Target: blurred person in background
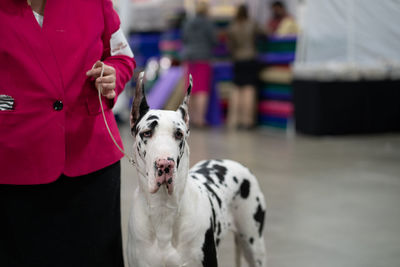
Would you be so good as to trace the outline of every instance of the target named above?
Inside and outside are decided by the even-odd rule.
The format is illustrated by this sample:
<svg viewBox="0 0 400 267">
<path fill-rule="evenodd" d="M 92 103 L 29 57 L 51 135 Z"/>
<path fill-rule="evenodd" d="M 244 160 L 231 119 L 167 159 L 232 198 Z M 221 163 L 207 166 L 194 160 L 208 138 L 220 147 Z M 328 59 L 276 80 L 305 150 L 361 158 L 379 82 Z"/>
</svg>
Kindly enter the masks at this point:
<svg viewBox="0 0 400 267">
<path fill-rule="evenodd" d="M 208 102 L 208 98 L 212 80 L 212 71 L 210 62 L 214 45 L 217 43 L 213 25 L 207 16 L 208 12 L 208 5 L 204 2 L 200 2 L 196 7 L 196 16 L 188 19 L 183 26 L 182 38 L 183 44 L 183 51 L 182 58 L 185 62 L 185 68 L 187 72 L 186 78 L 190 73 L 193 76 L 194 84 L 192 91 L 191 100 L 189 106 L 189 111 L 191 115 L 191 122 L 194 127 L 202 127 L 206 126 L 206 122 L 205 118 Z"/>
<path fill-rule="evenodd" d="M 267 23 L 267 34 L 270 35 L 284 36 L 287 35 L 296 35 L 298 32 L 298 26 L 295 21 L 293 17 L 287 12 L 286 7 L 284 3 L 280 1 L 274 1 L 270 6 L 272 17 Z"/>
<path fill-rule="evenodd" d="M 5 103 L 0 110 L 0 266 L 108 267 L 123 267 L 120 207 L 120 160 L 123 155 L 116 148 L 105 127 L 99 103 L 98 90 L 101 94 L 106 117 L 112 132 L 118 143 L 122 144 L 112 110 L 117 98 L 132 75 L 135 64 L 131 50 L 120 28 L 120 22 L 111 0 L 85 1 L 74 0 L 16 0 L 0 2 L 0 80 L 0 101 Z M 100 77 L 102 66 L 101 60 L 104 64 L 104 76 Z"/>
<path fill-rule="evenodd" d="M 233 82 L 235 86 L 230 95 L 229 100 L 227 124 L 229 128 L 237 128 L 235 127 L 250 129 L 255 126 L 256 96 L 256 88 L 258 77 L 258 63 L 256 60 L 257 53 L 256 46 L 256 41 L 257 35 L 261 32 L 258 28 L 257 23 L 249 18 L 248 10 L 245 5 L 240 5 L 235 16 L 233 21 L 228 29 L 228 46 L 233 59 Z"/>
</svg>

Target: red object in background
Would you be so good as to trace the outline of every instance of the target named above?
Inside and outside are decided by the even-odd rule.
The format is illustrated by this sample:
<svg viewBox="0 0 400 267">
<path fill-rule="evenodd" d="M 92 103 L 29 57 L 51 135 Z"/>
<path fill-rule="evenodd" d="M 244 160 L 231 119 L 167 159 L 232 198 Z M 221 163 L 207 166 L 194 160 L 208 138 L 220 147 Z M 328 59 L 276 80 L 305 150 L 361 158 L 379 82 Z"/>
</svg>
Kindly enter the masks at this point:
<svg viewBox="0 0 400 267">
<path fill-rule="evenodd" d="M 186 79 L 185 86 L 186 89 L 189 85 L 189 80 L 188 82 L 189 74 L 193 76 L 194 85 L 192 89 L 192 95 L 194 95 L 200 92 L 201 93 L 209 93 L 211 89 L 212 83 L 211 85 L 212 77 L 212 69 L 210 63 L 207 61 L 189 61 L 185 62 L 185 75 Z"/>
<path fill-rule="evenodd" d="M 265 115 L 273 115 L 283 117 L 291 117 L 293 114 L 293 104 L 290 102 L 278 101 L 274 101 L 264 100 L 266 101 L 262 101 L 259 105 L 259 110 L 260 114 Z"/>
</svg>

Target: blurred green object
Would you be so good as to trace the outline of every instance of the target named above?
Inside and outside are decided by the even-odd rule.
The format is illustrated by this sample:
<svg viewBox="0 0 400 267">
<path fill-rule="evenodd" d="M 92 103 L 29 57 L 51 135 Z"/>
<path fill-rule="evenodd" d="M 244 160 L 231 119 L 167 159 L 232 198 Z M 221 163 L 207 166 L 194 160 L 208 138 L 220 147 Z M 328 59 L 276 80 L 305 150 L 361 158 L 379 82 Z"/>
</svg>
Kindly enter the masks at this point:
<svg viewBox="0 0 400 267">
<path fill-rule="evenodd" d="M 257 47 L 259 52 L 261 53 L 274 52 L 291 52 L 295 51 L 296 47 L 296 42 L 294 41 L 280 42 L 271 42 L 267 40 L 259 40 L 257 43 Z"/>
<path fill-rule="evenodd" d="M 276 43 L 268 42 L 265 44 L 261 44 L 259 47 L 260 51 L 265 52 L 288 52 L 295 51 L 296 47 L 296 43 L 295 42 L 281 43 Z"/>
</svg>

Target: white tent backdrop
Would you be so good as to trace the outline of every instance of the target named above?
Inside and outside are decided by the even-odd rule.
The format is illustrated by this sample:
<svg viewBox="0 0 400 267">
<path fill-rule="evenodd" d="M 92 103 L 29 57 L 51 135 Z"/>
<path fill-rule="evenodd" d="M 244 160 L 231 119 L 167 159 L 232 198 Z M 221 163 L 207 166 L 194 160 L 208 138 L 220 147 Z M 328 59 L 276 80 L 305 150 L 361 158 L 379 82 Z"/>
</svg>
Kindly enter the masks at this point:
<svg viewBox="0 0 400 267">
<path fill-rule="evenodd" d="M 369 78 L 373 79 L 380 78 L 400 78 L 400 0 L 383 0 L 379 1 L 373 0 L 307 0 L 302 2 L 300 17 L 302 32 L 299 38 L 297 54 L 295 64 L 295 73 L 296 77 L 313 76 L 319 79 L 332 79 L 337 78 L 350 79 Z"/>
</svg>

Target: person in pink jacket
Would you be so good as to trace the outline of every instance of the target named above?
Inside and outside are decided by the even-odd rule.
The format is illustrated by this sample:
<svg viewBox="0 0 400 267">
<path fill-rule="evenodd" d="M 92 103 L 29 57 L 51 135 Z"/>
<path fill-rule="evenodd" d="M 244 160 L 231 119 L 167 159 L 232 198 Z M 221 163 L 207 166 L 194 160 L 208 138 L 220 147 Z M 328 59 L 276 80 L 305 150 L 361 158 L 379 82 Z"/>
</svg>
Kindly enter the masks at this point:
<svg viewBox="0 0 400 267">
<path fill-rule="evenodd" d="M 123 266 L 120 218 L 120 160 L 122 156 L 110 138 L 104 124 L 96 90 L 101 88 L 102 99 L 106 117 L 112 133 L 121 147 L 122 145 L 117 126 L 111 109 L 126 83 L 131 79 L 135 65 L 133 55 L 121 30 L 118 16 L 113 7 L 111 0 L 13 0 L 0 2 L 0 218 L 0 266 Z M 104 62 L 104 76 L 100 79 L 101 63 Z"/>
</svg>

